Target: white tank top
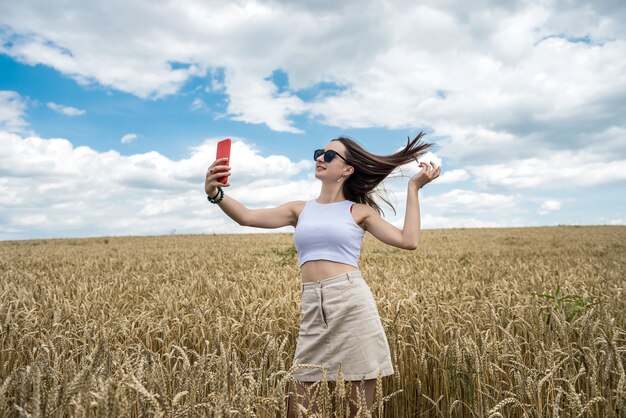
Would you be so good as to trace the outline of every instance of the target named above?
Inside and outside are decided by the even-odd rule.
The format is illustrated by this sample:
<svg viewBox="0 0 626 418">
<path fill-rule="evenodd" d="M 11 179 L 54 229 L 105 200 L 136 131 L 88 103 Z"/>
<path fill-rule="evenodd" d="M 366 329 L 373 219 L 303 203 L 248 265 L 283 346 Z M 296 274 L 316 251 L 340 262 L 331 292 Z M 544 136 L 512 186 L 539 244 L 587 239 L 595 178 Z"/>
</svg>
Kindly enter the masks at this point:
<svg viewBox="0 0 626 418">
<path fill-rule="evenodd" d="M 298 254 L 299 266 L 310 260 L 322 259 L 339 262 L 351 265 L 358 269 L 358 262 L 361 244 L 365 231 L 354 220 L 350 211 L 351 206 L 354 202 L 347 200 L 325 204 L 318 203 L 314 198 L 307 201 L 298 219 L 294 234 L 294 241 Z"/>
</svg>

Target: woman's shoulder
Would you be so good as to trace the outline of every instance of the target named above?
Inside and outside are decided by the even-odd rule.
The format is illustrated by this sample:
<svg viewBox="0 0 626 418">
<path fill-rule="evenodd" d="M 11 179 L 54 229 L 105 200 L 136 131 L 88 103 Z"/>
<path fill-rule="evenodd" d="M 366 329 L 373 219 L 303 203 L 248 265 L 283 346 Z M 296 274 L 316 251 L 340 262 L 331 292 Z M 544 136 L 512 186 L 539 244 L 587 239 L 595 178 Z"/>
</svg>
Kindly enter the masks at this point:
<svg viewBox="0 0 626 418">
<path fill-rule="evenodd" d="M 296 201 L 291 201 L 287 203 L 293 208 L 291 209 L 295 212 L 296 218 L 297 219 L 300 215 L 305 206 L 308 201 L 309 200 L 294 200 Z"/>
</svg>

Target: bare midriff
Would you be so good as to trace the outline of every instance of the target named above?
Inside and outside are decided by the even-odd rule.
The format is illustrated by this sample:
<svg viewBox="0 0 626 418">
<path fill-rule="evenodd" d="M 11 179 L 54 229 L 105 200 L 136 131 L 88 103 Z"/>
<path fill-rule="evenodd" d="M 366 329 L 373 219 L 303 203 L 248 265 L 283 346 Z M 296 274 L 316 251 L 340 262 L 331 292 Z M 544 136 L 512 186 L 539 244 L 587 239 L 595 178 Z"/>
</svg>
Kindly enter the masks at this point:
<svg viewBox="0 0 626 418">
<path fill-rule="evenodd" d="M 326 260 L 311 260 L 304 263 L 300 268 L 302 282 L 309 282 L 322 280 L 345 272 L 354 271 L 360 271 L 352 265 Z"/>
</svg>

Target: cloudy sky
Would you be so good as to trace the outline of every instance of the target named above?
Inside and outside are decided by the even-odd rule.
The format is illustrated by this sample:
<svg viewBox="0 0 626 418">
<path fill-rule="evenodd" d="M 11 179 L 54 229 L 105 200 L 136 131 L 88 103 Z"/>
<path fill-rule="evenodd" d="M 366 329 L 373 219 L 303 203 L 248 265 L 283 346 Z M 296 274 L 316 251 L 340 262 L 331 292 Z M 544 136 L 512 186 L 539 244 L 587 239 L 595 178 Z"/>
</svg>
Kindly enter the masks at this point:
<svg viewBox="0 0 626 418">
<path fill-rule="evenodd" d="M 622 0 L 578 1 L 343 1 L 174 2 L 152 1 L 51 2 L 24 0 L 18 2 L 0 1 L 0 239 L 192 233 L 293 232 L 293 226 L 270 230 L 240 226 L 204 198 L 204 172 L 214 159 L 218 139 L 233 138 L 231 185 L 224 192 L 250 208 L 274 207 L 288 201 L 317 198 L 322 184 L 314 177 L 313 151 L 341 134 L 349 136 L 374 153 L 389 155 L 423 130 L 436 146 L 419 160 L 441 164 L 442 175 L 419 192 L 422 229 L 462 227 L 511 227 L 568 224 L 624 224 L 626 217 L 626 5 Z M 384 182 L 398 213 L 383 205 L 386 220 L 402 228 L 408 178 L 419 170 L 416 164 L 403 167 L 404 175 Z"/>
</svg>

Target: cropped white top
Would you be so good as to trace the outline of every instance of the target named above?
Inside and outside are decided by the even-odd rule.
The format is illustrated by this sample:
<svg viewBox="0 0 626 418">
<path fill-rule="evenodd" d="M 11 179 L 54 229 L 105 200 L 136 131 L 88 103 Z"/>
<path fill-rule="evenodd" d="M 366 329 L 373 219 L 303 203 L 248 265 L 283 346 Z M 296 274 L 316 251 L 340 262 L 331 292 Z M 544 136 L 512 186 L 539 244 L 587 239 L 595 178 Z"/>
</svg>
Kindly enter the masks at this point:
<svg viewBox="0 0 626 418">
<path fill-rule="evenodd" d="M 358 268 L 358 262 L 361 244 L 365 231 L 353 219 L 351 213 L 351 206 L 354 202 L 347 200 L 325 204 L 318 203 L 314 198 L 307 201 L 298 219 L 294 234 L 294 242 L 297 250 L 300 267 L 307 261 L 322 259 L 344 263 Z"/>
</svg>

